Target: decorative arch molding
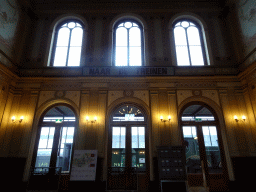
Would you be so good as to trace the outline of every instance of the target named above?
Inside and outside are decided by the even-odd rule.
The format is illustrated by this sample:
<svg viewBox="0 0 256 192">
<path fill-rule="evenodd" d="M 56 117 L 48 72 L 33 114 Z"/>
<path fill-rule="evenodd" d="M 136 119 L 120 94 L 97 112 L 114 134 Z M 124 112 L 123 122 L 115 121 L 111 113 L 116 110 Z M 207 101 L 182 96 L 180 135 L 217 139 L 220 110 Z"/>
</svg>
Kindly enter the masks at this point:
<svg viewBox="0 0 256 192">
<path fill-rule="evenodd" d="M 190 97 L 181 102 L 181 103 L 178 107 L 178 112 L 177 110 L 179 121 L 178 121 L 180 125 L 180 121 L 181 117 L 183 111 L 188 107 L 194 104 L 200 104 L 206 106 L 212 113 L 217 119 L 217 121 L 219 125 L 223 146 L 224 151 L 226 160 L 229 177 L 230 180 L 234 180 L 234 175 L 232 163 L 230 156 L 227 137 L 226 132 L 225 122 L 221 107 L 214 101 L 208 98 L 204 97 L 197 97 L 193 96 L 191 97 Z M 237 146 L 234 146 L 232 145 L 233 148 L 237 148 Z"/>
<path fill-rule="evenodd" d="M 192 96 L 192 97 L 187 98 L 181 102 L 179 106 L 178 107 L 178 113 L 180 117 L 182 111 L 186 108 L 185 107 L 193 104 L 197 102 L 200 104 L 204 104 L 208 106 L 209 106 L 213 113 L 217 117 L 219 121 L 223 120 L 223 124 L 224 122 L 224 120 L 221 108 L 220 107 L 216 102 L 206 97 L 200 96 L 201 97 L 196 96 Z"/>
<path fill-rule="evenodd" d="M 150 110 L 147 104 L 143 101 L 137 98 L 133 97 L 122 97 L 112 102 L 108 107 L 106 115 L 106 121 L 109 122 L 109 117 L 110 119 L 111 115 L 114 111 L 120 107 L 125 104 L 130 104 L 135 106 L 142 110 L 147 118 L 147 120 L 150 114 Z"/>
<path fill-rule="evenodd" d="M 86 43 L 87 34 L 88 28 L 88 24 L 84 17 L 80 16 L 82 15 L 74 14 L 65 14 L 58 17 L 54 20 L 50 26 L 48 33 L 49 33 L 48 37 L 47 44 L 46 52 L 44 62 L 44 66 L 48 66 L 50 65 L 50 61 L 51 57 L 52 49 L 54 41 L 56 27 L 62 22 L 66 20 L 73 19 L 78 20 L 83 23 L 84 27 L 83 43 L 83 47 L 85 47 Z"/>
<path fill-rule="evenodd" d="M 113 49 L 113 43 L 114 39 L 113 38 L 114 28 L 115 24 L 121 20 L 126 19 L 131 19 L 135 20 L 141 24 L 143 28 L 144 38 L 144 65 L 147 66 L 148 62 L 148 56 L 147 58 L 148 48 L 148 27 L 146 21 L 140 15 L 132 13 L 124 13 L 119 15 L 118 15 L 110 22 L 109 29 L 109 44 L 110 42 L 109 49 L 109 54 L 111 55 L 109 61 L 112 65 L 113 61 L 113 54 L 111 54 Z"/>
<path fill-rule="evenodd" d="M 203 39 L 205 47 L 205 50 L 207 62 L 209 65 L 213 65 L 213 58 L 210 44 L 210 40 L 208 32 L 208 28 L 206 23 L 203 18 L 194 13 L 188 12 L 183 12 L 175 15 L 171 18 L 168 25 L 171 47 L 171 50 L 175 50 L 175 44 L 173 32 L 173 23 L 181 19 L 188 19 L 192 20 L 196 22 L 200 25 L 202 31 Z M 175 51 L 171 51 L 173 52 L 171 53 L 173 60 L 172 58 L 173 63 L 177 63 Z"/>
<path fill-rule="evenodd" d="M 34 120 L 31 132 L 31 137 L 29 150 L 28 157 L 26 162 L 25 169 L 23 177 L 23 181 L 28 181 L 29 177 L 30 166 L 31 166 L 34 151 L 35 141 L 36 143 L 36 138 L 38 127 L 39 124 L 42 119 L 42 118 L 49 110 L 55 106 L 63 105 L 68 107 L 73 111 L 75 116 L 76 116 L 77 121 L 76 122 L 76 128 L 79 123 L 79 109 L 73 101 L 66 99 L 52 99 L 45 102 L 39 107 L 37 109 L 34 118 Z"/>
</svg>

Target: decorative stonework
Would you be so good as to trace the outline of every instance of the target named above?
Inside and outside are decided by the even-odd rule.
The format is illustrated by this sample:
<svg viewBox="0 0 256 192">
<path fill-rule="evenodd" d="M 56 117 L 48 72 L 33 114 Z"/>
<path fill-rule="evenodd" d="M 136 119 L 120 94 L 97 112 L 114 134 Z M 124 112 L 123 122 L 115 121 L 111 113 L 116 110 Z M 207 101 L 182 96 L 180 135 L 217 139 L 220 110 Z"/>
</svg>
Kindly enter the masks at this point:
<svg viewBox="0 0 256 192">
<path fill-rule="evenodd" d="M 55 98 L 61 98 L 65 97 L 65 93 L 66 95 L 65 91 L 56 91 L 55 94 Z"/>
<path fill-rule="evenodd" d="M 147 89 L 149 88 L 149 84 L 147 83 L 126 83 L 120 82 L 122 83 L 110 83 L 109 85 L 109 89 L 116 89 L 114 90 L 118 89 L 127 90 L 134 89 L 132 90 L 137 89 Z"/>
<path fill-rule="evenodd" d="M 193 82 L 189 83 L 177 83 L 176 82 L 175 87 L 182 88 L 196 88 L 196 87 L 200 88 L 205 87 L 203 88 L 208 87 L 212 87 L 210 88 L 215 87 L 216 87 L 216 82 Z"/>
<path fill-rule="evenodd" d="M 39 107 L 45 102 L 48 100 L 55 98 L 55 93 L 57 92 L 53 91 L 42 91 L 40 94 L 38 103 L 38 107 Z"/>
<path fill-rule="evenodd" d="M 82 88 L 82 84 L 80 83 L 71 83 L 73 84 L 67 83 L 62 83 L 64 82 L 56 84 L 54 83 L 46 83 L 42 85 L 42 90 L 80 90 Z"/>
<path fill-rule="evenodd" d="M 124 96 L 123 91 L 109 91 L 108 94 L 108 106 L 114 101 L 117 99 L 118 99 Z"/>
<path fill-rule="evenodd" d="M 66 98 L 72 101 L 79 107 L 80 105 L 80 91 L 69 91 L 65 92 L 65 98 Z"/>
<path fill-rule="evenodd" d="M 194 96 L 193 95 L 193 94 L 191 90 L 179 90 L 178 89 L 177 94 L 178 105 L 180 105 L 180 103 L 186 99 L 186 98 Z"/>
<path fill-rule="evenodd" d="M 143 101 L 149 106 L 149 92 L 145 90 L 146 91 L 134 91 L 134 97 L 136 97 Z"/>
<path fill-rule="evenodd" d="M 134 93 L 132 90 L 125 90 L 123 93 L 124 97 L 133 97 Z"/>
<path fill-rule="evenodd" d="M 202 96 L 202 91 L 200 90 L 193 90 L 192 92 L 194 96 Z"/>
<path fill-rule="evenodd" d="M 206 97 L 212 100 L 219 105 L 220 105 L 220 103 L 217 90 L 203 90 L 202 92 L 202 96 Z"/>
</svg>

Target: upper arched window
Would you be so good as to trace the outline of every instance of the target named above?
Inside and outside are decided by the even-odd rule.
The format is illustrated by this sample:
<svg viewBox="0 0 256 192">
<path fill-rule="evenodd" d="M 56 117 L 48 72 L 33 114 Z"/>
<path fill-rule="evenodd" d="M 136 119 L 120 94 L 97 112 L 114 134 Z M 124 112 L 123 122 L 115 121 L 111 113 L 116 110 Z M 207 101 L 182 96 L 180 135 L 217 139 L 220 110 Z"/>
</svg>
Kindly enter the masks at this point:
<svg viewBox="0 0 256 192">
<path fill-rule="evenodd" d="M 143 35 L 143 28 L 141 24 L 135 20 L 131 19 L 127 19 L 119 21 L 115 24 L 114 29 L 114 65 L 117 66 L 142 66 L 144 62 L 143 59 L 144 52 Z"/>
<path fill-rule="evenodd" d="M 81 51 L 82 47 L 83 31 L 83 25 L 80 21 L 76 20 L 64 20 L 66 21 L 60 23 L 56 28 L 54 37 L 54 41 L 52 51 L 51 57 L 50 66 L 62 67 L 69 66 L 80 66 Z"/>
<path fill-rule="evenodd" d="M 179 66 L 198 66 L 207 65 L 206 52 L 203 39 L 203 35 L 202 31 L 201 26 L 194 21 L 185 19 L 183 19 L 175 22 L 173 25 L 174 31 L 173 29 L 174 35 L 175 45 L 177 64 Z"/>
</svg>

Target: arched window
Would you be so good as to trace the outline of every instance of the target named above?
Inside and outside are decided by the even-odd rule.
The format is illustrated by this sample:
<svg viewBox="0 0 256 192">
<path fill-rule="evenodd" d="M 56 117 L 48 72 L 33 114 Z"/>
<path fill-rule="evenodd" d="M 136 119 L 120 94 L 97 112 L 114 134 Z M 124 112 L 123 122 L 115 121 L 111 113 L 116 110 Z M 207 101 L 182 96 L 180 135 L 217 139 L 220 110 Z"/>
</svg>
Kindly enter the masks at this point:
<svg viewBox="0 0 256 192">
<path fill-rule="evenodd" d="M 64 20 L 66 21 L 60 23 L 56 28 L 54 37 L 54 41 L 52 51 L 51 57 L 50 66 L 58 67 L 71 66 L 80 66 L 81 51 L 82 47 L 83 31 L 84 26 L 83 25 L 80 21 L 76 20 Z"/>
<path fill-rule="evenodd" d="M 41 172 L 52 167 L 61 167 L 62 173 L 69 173 L 70 169 L 71 158 L 73 145 L 73 140 L 75 129 L 76 118 L 72 110 L 65 106 L 57 106 L 50 109 L 44 116 L 41 121 L 39 125 L 39 129 L 37 139 L 37 143 L 35 148 L 34 161 L 35 172 Z"/>
<path fill-rule="evenodd" d="M 175 45 L 177 64 L 179 66 L 198 66 L 207 65 L 206 52 L 203 39 L 203 35 L 202 31 L 201 26 L 194 21 L 185 19 L 184 19 L 176 21 L 173 25 L 173 31 L 174 35 Z"/>
<path fill-rule="evenodd" d="M 132 19 L 125 19 L 127 20 L 122 20 L 116 23 L 114 27 L 114 63 L 115 66 L 142 66 L 144 62 L 143 58 L 144 52 L 143 33 L 143 29 L 142 25 L 138 22 Z"/>
</svg>

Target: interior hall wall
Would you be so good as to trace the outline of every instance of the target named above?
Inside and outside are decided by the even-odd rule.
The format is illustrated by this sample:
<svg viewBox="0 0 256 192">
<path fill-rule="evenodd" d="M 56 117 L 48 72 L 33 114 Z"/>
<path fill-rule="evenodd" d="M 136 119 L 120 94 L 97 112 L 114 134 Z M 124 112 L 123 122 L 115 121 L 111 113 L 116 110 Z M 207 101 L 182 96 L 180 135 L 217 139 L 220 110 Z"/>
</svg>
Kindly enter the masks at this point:
<svg viewBox="0 0 256 192">
<path fill-rule="evenodd" d="M 113 33 L 111 25 L 113 19 L 120 15 L 129 15 L 129 12 L 105 13 L 91 13 L 77 13 L 73 15 L 78 15 L 85 19 L 88 24 L 88 28 L 86 30 L 86 36 L 83 41 L 85 46 L 81 54 L 81 66 L 111 66 L 112 50 L 112 35 Z M 175 65 L 172 62 L 171 53 L 176 50 L 171 49 L 170 33 L 172 33 L 168 26 L 172 17 L 181 12 L 168 12 L 162 11 L 158 13 L 154 13 L 136 12 L 136 14 L 144 20 L 146 25 L 147 25 L 144 31 L 145 35 L 145 53 L 146 61 L 148 66 L 166 66 Z M 61 14 L 45 13 L 31 22 L 30 30 L 27 36 L 22 67 L 26 68 L 41 67 L 46 67 L 48 63 L 48 55 L 51 50 L 49 49 L 51 41 L 54 23 L 56 19 L 70 13 L 69 12 Z M 232 65 L 234 58 L 232 54 L 232 45 L 229 44 L 230 40 L 228 39 L 229 35 L 225 30 L 226 26 L 222 19 L 219 18 L 219 12 L 190 12 L 190 14 L 198 14 L 206 25 L 205 28 L 207 34 L 210 47 L 207 47 L 211 53 L 212 61 L 211 65 Z"/>
<path fill-rule="evenodd" d="M 21 6 L 17 0 L 2 0 L 0 7 L 0 62 L 11 69 L 15 70 L 17 66 L 22 65 L 20 62 L 22 55 L 25 42 L 25 38 L 27 34 L 28 30 L 30 26 L 30 20 L 27 14 L 21 10 Z"/>
</svg>

